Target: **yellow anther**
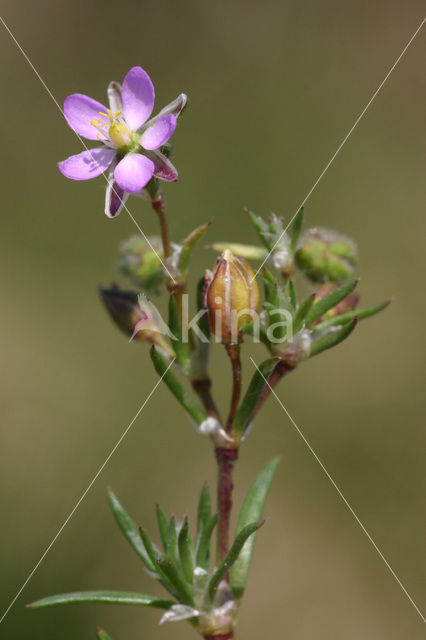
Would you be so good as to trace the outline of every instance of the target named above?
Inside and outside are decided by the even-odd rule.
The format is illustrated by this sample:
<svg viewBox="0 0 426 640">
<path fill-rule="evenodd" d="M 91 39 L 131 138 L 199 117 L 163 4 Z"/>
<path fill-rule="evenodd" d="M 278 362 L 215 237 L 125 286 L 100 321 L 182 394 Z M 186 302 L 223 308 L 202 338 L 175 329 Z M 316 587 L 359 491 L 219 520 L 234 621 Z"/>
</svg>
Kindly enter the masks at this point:
<svg viewBox="0 0 426 640">
<path fill-rule="evenodd" d="M 120 116 L 122 112 L 123 111 L 119 110 L 112 116 L 115 118 L 119 116 L 119 114 Z"/>
<path fill-rule="evenodd" d="M 99 112 L 101 116 L 106 117 L 108 117 L 108 114 L 107 113 Z"/>
<path fill-rule="evenodd" d="M 95 126 L 99 124 L 101 120 L 101 118 L 97 119 L 99 120 L 91 120 L 91 124 Z"/>
</svg>

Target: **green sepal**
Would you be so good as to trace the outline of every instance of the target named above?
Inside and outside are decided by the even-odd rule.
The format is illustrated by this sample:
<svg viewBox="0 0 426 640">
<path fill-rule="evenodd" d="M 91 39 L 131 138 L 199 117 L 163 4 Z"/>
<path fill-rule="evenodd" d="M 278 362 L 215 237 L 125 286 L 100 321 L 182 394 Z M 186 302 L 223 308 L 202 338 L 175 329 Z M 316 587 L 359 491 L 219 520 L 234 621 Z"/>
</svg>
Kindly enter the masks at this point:
<svg viewBox="0 0 426 640">
<path fill-rule="evenodd" d="M 184 578 L 178 567 L 168 555 L 165 555 L 158 559 L 158 565 L 160 569 L 174 587 L 178 593 L 179 601 L 190 606 L 194 606 L 192 590 Z"/>
<path fill-rule="evenodd" d="M 169 301 L 169 327 L 171 332 L 176 339 L 173 340 L 173 348 L 176 356 L 176 360 L 185 375 L 189 375 L 191 371 L 189 346 L 188 341 L 184 341 L 182 335 L 182 325 L 180 316 L 175 296 L 171 294 Z"/>
<path fill-rule="evenodd" d="M 163 380 L 169 389 L 182 406 L 199 426 L 207 418 L 207 414 L 193 398 L 184 388 L 164 359 L 157 349 L 153 346 L 150 351 L 150 355 L 156 370 L 159 375 Z"/>
<path fill-rule="evenodd" d="M 298 212 L 295 217 L 291 225 L 290 231 L 289 236 L 290 234 L 290 250 L 294 253 L 301 233 L 303 222 L 304 215 L 304 211 L 303 206 Z"/>
<path fill-rule="evenodd" d="M 302 329 L 305 323 L 305 320 L 312 307 L 315 302 L 315 293 L 313 293 L 304 300 L 299 307 L 295 313 L 293 319 L 293 334 L 297 333 L 301 329 Z"/>
<path fill-rule="evenodd" d="M 44 598 L 27 605 L 28 608 L 42 608 L 63 605 L 81 603 L 93 603 L 134 605 L 152 607 L 164 609 L 169 609 L 175 602 L 153 596 L 133 592 L 111 591 L 87 591 L 67 593 Z"/>
<path fill-rule="evenodd" d="M 328 319 L 314 326 L 316 331 L 322 330 L 331 327 L 345 324 L 355 318 L 355 317 L 361 320 L 374 315 L 385 309 L 391 303 L 391 299 L 373 306 L 358 310 L 351 311 Z"/>
<path fill-rule="evenodd" d="M 240 511 L 237 524 L 237 533 L 241 532 L 246 527 L 248 523 L 261 518 L 266 500 L 279 460 L 278 458 L 273 458 L 264 467 L 248 490 Z M 236 598 L 240 599 L 244 592 L 247 581 L 255 543 L 255 535 L 248 539 L 233 566 L 230 575 L 230 584 L 233 592 Z"/>
<path fill-rule="evenodd" d="M 154 567 L 148 555 L 140 536 L 138 527 L 122 506 L 113 491 L 108 490 L 108 498 L 111 509 L 119 527 L 130 544 L 139 557 L 140 557 L 149 571 L 155 571 Z"/>
<path fill-rule="evenodd" d="M 263 329 L 259 327 L 259 328 L 255 330 L 255 326 L 252 322 L 247 324 L 240 328 L 241 333 L 245 335 L 249 335 L 254 337 L 259 338 L 259 341 L 269 348 L 270 347 L 270 343 L 266 333 Z"/>
<path fill-rule="evenodd" d="M 354 319 L 337 329 L 333 329 L 324 335 L 313 341 L 311 345 L 309 358 L 317 355 L 323 351 L 332 348 L 347 338 L 351 334 L 358 322 L 358 318 L 356 316 Z"/>
<path fill-rule="evenodd" d="M 178 270 L 181 276 L 186 277 L 187 273 L 188 273 L 189 261 L 196 244 L 198 241 L 204 234 L 211 225 L 211 221 L 200 226 L 190 233 L 187 238 L 183 241 L 181 250 L 179 255 L 178 266 Z"/>
<path fill-rule="evenodd" d="M 179 533 L 178 542 L 179 553 L 180 561 L 184 574 L 186 580 L 189 584 L 193 584 L 194 564 L 194 547 L 189 529 L 188 518 L 185 517 L 183 524 Z"/>
<path fill-rule="evenodd" d="M 215 527 L 218 521 L 218 514 L 215 514 L 205 523 L 197 539 L 196 554 L 196 566 L 208 571 L 210 563 L 210 558 L 211 538 Z"/>
<path fill-rule="evenodd" d="M 293 310 L 294 312 L 297 308 L 297 298 L 295 285 L 294 281 L 291 277 L 288 281 L 288 291 L 290 303 Z"/>
<path fill-rule="evenodd" d="M 278 358 L 270 358 L 261 363 L 258 369 L 254 373 L 244 397 L 237 411 L 232 427 L 234 437 L 238 439 L 242 437 L 245 431 L 251 422 L 254 412 L 267 384 L 267 381 L 275 368 Z"/>
<path fill-rule="evenodd" d="M 220 583 L 237 560 L 246 542 L 264 523 L 264 521 L 250 523 L 246 526 L 238 533 L 232 546 L 225 558 L 214 573 L 209 582 L 207 591 L 210 602 L 214 602 L 215 594 Z"/>
<path fill-rule="evenodd" d="M 352 280 L 335 289 L 325 296 L 314 303 L 306 317 L 306 325 L 310 324 L 318 319 L 344 299 L 355 289 L 358 283 L 358 280 Z"/>
<path fill-rule="evenodd" d="M 237 243 L 217 242 L 205 247 L 221 253 L 227 249 L 231 251 L 233 254 L 246 259 L 258 260 L 262 260 L 266 257 L 268 252 L 265 248 L 253 245 L 249 245 Z"/>
<path fill-rule="evenodd" d="M 98 627 L 97 628 L 96 632 L 98 640 L 112 640 L 112 639 L 102 628 Z"/>
<path fill-rule="evenodd" d="M 156 508 L 156 513 L 159 532 L 164 551 L 166 550 L 167 542 L 167 535 L 169 523 L 168 524 L 167 518 L 164 512 L 161 507 L 157 503 Z"/>
</svg>

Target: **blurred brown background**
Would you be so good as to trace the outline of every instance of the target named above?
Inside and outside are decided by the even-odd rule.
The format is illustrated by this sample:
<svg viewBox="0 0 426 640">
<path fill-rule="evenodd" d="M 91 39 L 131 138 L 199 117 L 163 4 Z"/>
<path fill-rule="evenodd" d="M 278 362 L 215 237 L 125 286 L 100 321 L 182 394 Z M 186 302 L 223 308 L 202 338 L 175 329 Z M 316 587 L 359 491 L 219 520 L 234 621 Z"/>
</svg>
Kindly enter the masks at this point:
<svg viewBox="0 0 426 640">
<path fill-rule="evenodd" d="M 208 239 L 256 240 L 241 211 L 246 204 L 259 213 L 291 217 L 423 17 L 423 3 L 347 1 L 181 2 L 46 1 L 15 3 L 5 0 L 2 15 L 59 102 L 72 92 L 86 93 L 103 101 L 109 79 L 121 80 L 130 67 L 140 63 L 154 79 L 158 109 L 184 90 L 191 102 L 173 140 L 180 182 L 167 188 L 171 227 L 177 240 L 202 221 L 216 219 Z M 1 40 L 3 115 L 0 122 L 3 150 L 0 255 L 2 279 L 1 383 L 1 611 L 6 608 L 157 380 L 143 345 L 130 345 L 115 329 L 100 306 L 95 287 L 115 278 L 116 245 L 136 230 L 125 212 L 113 222 L 103 215 L 104 180 L 75 184 L 59 175 L 55 162 L 81 150 L 78 141 L 4 29 Z M 424 602 L 422 420 L 423 279 L 421 273 L 421 215 L 424 204 L 424 72 L 425 32 L 420 34 L 306 205 L 307 224 L 337 228 L 358 240 L 362 260 L 360 269 L 362 302 L 369 304 L 393 295 L 396 300 L 386 313 L 362 324 L 348 343 L 301 366 L 279 389 L 278 394 L 419 607 Z M 274 399 L 270 400 L 244 448 L 237 473 L 237 504 L 255 473 L 273 454 L 283 458 L 266 510 L 267 526 L 261 531 L 237 637 L 247 640 L 263 637 L 297 640 L 421 639 L 424 630 L 422 621 Z M 112 486 L 135 519 L 153 530 L 155 502 L 178 514 L 193 513 L 202 480 L 215 481 L 210 444 L 195 432 L 164 386 L 159 388 L 1 626 L 0 636 L 9 639 L 91 639 L 99 622 L 117 640 L 196 637 L 185 623 L 158 626 L 159 611 L 87 605 L 29 613 L 23 604 L 41 596 L 75 589 L 108 588 L 160 593 L 118 531 L 106 504 L 105 487 Z M 228 366 L 219 347 L 212 362 L 219 400 L 228 403 Z M 133 198 L 128 206 L 147 234 L 156 232 L 156 218 L 145 203 Z M 214 261 L 213 253 L 199 251 L 194 262 L 194 279 Z M 247 341 L 245 351 L 259 361 L 264 352 Z"/>
</svg>

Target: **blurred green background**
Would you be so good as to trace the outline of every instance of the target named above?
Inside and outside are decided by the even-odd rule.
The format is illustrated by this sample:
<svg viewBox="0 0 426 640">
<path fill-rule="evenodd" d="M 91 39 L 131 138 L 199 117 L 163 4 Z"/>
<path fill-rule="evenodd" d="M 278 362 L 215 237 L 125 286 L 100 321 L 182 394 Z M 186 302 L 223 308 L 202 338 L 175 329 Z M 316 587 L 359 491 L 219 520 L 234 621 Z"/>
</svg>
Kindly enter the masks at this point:
<svg viewBox="0 0 426 640">
<path fill-rule="evenodd" d="M 92 1 L 3 3 L 3 16 L 60 104 L 68 93 L 83 92 L 103 101 L 109 79 L 121 80 L 131 66 L 141 64 L 156 84 L 158 109 L 184 90 L 191 102 L 173 139 L 180 182 L 167 188 L 171 229 L 177 241 L 200 222 L 215 218 L 208 240 L 255 241 L 241 210 L 245 204 L 261 215 L 273 211 L 289 220 L 422 19 L 424 3 L 348 1 L 180 2 L 165 0 L 161 3 Z M 106 316 L 97 297 L 96 286 L 115 279 L 116 244 L 136 231 L 126 212 L 113 222 L 103 215 L 104 181 L 74 183 L 61 177 L 55 162 L 80 151 L 79 142 L 5 30 L 1 40 L 3 118 L 0 122 L 3 151 L 0 253 L 2 279 L 1 490 L 1 610 L 5 610 L 157 380 L 144 345 L 129 345 Z M 362 303 L 369 304 L 394 295 L 395 301 L 383 315 L 364 322 L 346 344 L 303 365 L 279 387 L 279 396 L 418 605 L 424 601 L 422 404 L 423 295 L 421 214 L 424 203 L 424 68 L 425 34 L 421 32 L 306 205 L 307 224 L 337 228 L 359 242 Z M 264 637 L 298 640 L 420 639 L 424 632 L 422 621 L 275 400 L 270 399 L 243 449 L 236 476 L 236 505 L 256 472 L 275 453 L 283 457 L 266 510 L 267 524 L 259 536 L 251 577 L 240 619 L 238 637 L 247 640 Z M 158 389 L 0 627 L 0 637 L 69 640 L 94 638 L 96 624 L 102 624 L 116 640 L 196 637 L 186 624 L 158 626 L 159 612 L 135 608 L 86 606 L 30 612 L 23 605 L 43 595 L 79 589 L 108 588 L 160 593 L 118 531 L 106 504 L 105 487 L 110 484 L 137 521 L 153 530 L 155 502 L 172 512 L 193 514 L 202 481 L 215 482 L 210 443 L 195 432 L 163 386 Z M 222 350 L 217 346 L 212 363 L 218 399 L 227 406 L 230 377 Z M 146 203 L 132 198 L 128 206 L 147 234 L 157 231 L 156 218 Z M 199 250 L 193 265 L 193 281 L 214 262 L 214 254 Z M 259 361 L 264 352 L 246 341 L 245 352 Z M 246 381 L 252 366 L 246 361 Z"/>
</svg>

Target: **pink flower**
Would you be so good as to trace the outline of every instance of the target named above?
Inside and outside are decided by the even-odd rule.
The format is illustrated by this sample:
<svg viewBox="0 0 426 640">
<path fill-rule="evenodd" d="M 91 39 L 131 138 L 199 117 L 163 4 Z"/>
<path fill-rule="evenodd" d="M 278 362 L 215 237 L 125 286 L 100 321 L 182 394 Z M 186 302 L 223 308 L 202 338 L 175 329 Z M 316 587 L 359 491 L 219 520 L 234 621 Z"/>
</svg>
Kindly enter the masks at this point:
<svg viewBox="0 0 426 640">
<path fill-rule="evenodd" d="M 68 158 L 58 165 L 60 171 L 66 177 L 75 180 L 85 180 L 97 177 L 109 169 L 105 208 L 106 215 L 111 218 L 118 215 L 130 194 L 137 194 L 146 186 L 153 176 L 166 181 L 176 181 L 178 176 L 177 171 L 167 157 L 160 152 L 159 148 L 167 142 L 175 131 L 177 118 L 185 106 L 188 97 L 184 94 L 180 94 L 177 99 L 161 110 L 158 115 L 150 119 L 154 104 L 155 94 L 153 85 L 149 76 L 142 68 L 137 66 L 128 71 L 121 86 L 116 82 L 111 82 L 108 87 L 109 109 L 97 101 L 83 94 L 73 94 L 67 97 L 64 103 L 64 114 L 68 124 L 79 135 L 87 139 L 101 142 L 102 146 L 88 150 Z"/>
</svg>

